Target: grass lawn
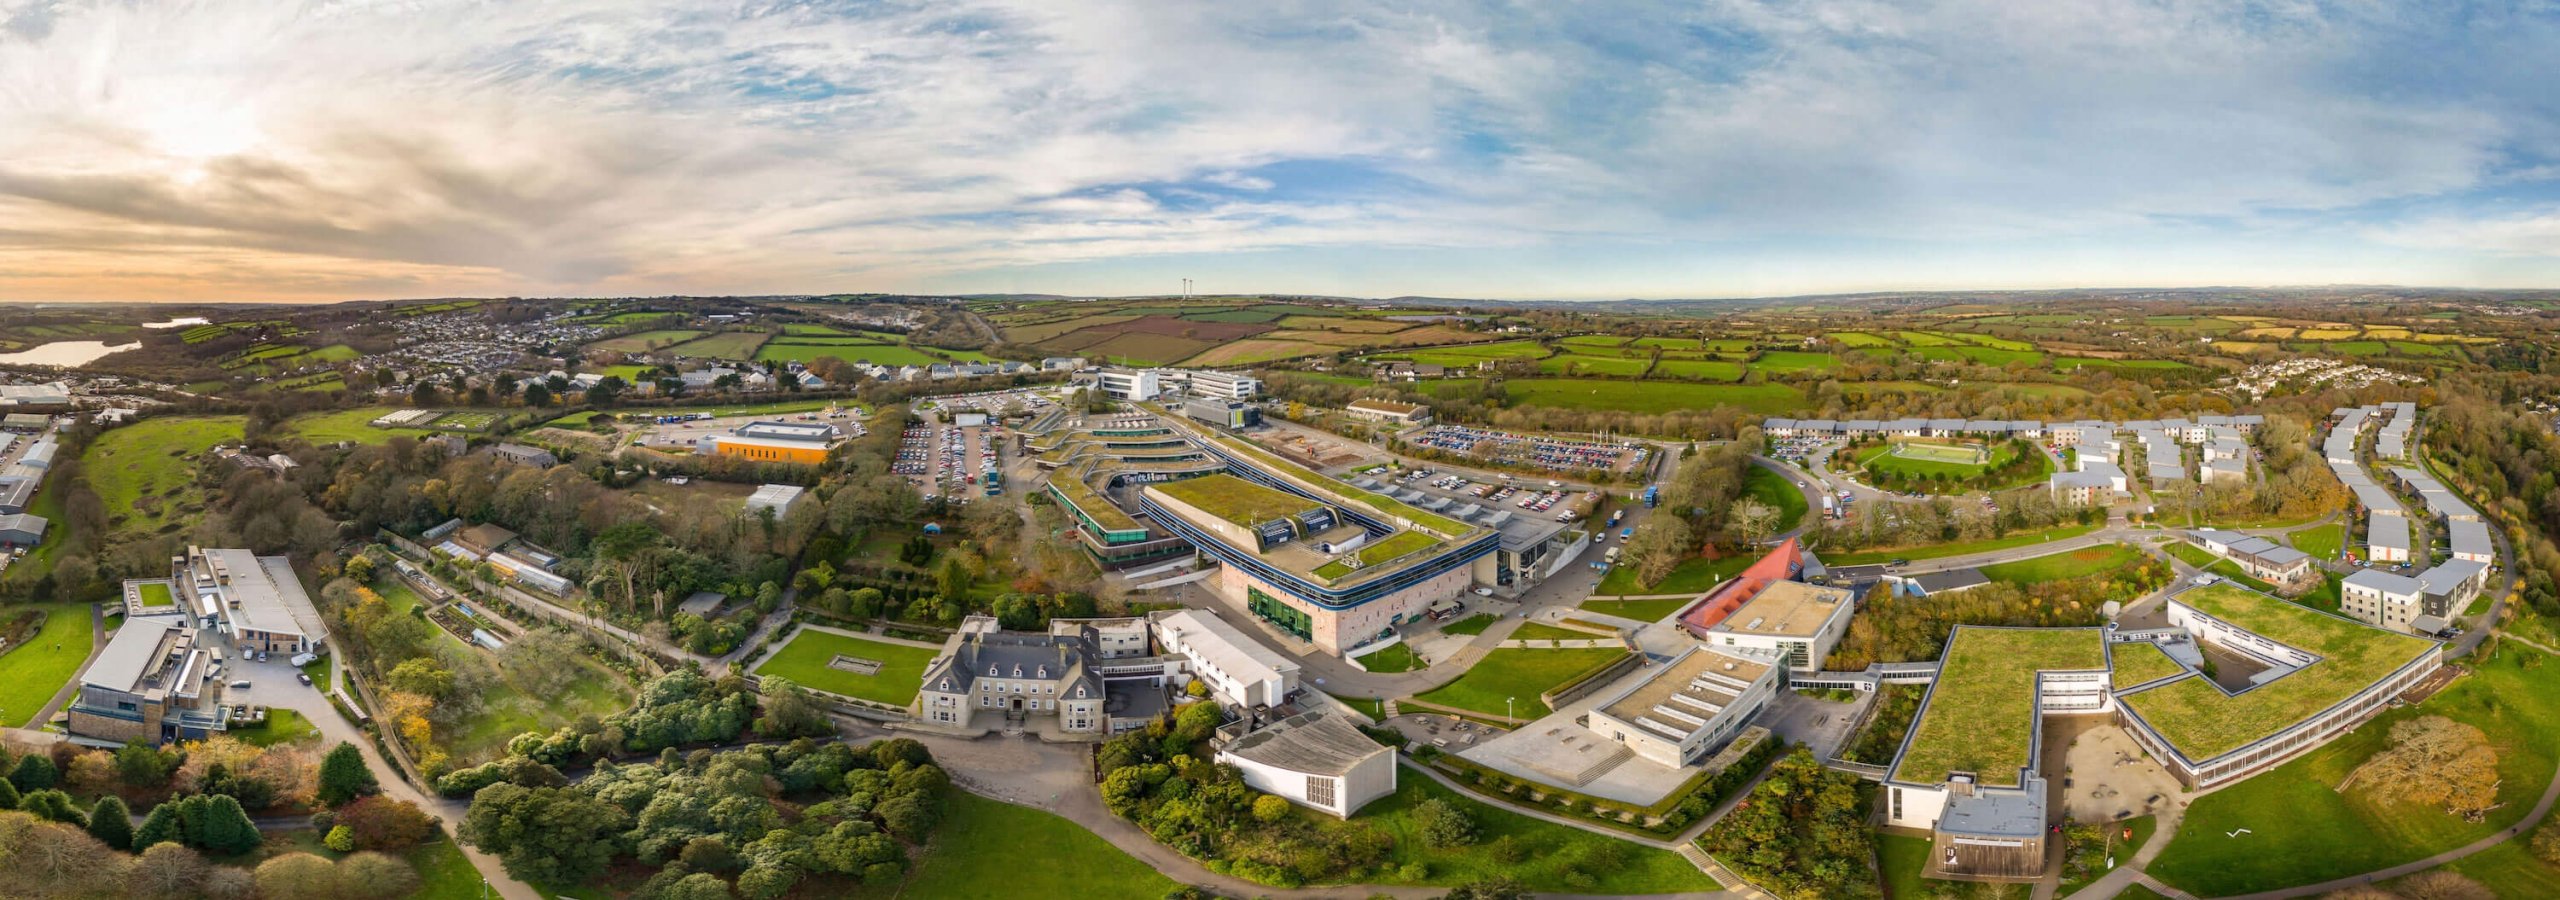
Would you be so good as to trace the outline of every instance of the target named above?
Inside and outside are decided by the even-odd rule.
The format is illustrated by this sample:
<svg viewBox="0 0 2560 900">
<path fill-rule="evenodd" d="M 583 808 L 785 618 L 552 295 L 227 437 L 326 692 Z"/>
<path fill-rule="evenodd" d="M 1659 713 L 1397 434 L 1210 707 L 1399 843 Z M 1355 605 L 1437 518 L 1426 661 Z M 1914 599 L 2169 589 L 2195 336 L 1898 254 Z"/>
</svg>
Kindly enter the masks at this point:
<svg viewBox="0 0 2560 900">
<path fill-rule="evenodd" d="M 1519 640 L 1577 640 L 1600 639 L 1604 636 L 1559 627 L 1536 622 L 1526 622 L 1512 633 L 1511 638 Z"/>
<path fill-rule="evenodd" d="M 403 408 L 391 406 L 370 406 L 351 409 L 298 416 L 286 423 L 282 430 L 288 435 L 316 444 L 327 444 L 350 440 L 360 444 L 385 444 L 398 435 L 417 437 L 434 433 L 425 428 L 374 428 L 370 423 L 374 420 Z"/>
<path fill-rule="evenodd" d="M 1446 625 L 1441 630 L 1446 634 L 1469 635 L 1480 634 L 1501 618 L 1497 615 L 1492 613 L 1480 613 Z"/>
<path fill-rule="evenodd" d="M 261 747 L 279 745 L 316 737 L 317 728 L 296 710 L 270 708 L 265 724 L 246 728 L 235 728 L 230 733 L 244 742 Z"/>
<path fill-rule="evenodd" d="M 49 603 L 44 604 L 0 606 L 0 617 L 12 616 L 29 609 L 42 609 L 47 615 L 42 626 L 23 644 L 0 651 L 0 724 L 25 728 L 63 685 L 69 682 L 86 659 L 92 644 L 92 615 L 88 603 Z"/>
<path fill-rule="evenodd" d="M 325 693 L 334 687 L 334 655 L 322 655 L 307 665 L 300 667 L 301 672 L 311 677 L 315 688 Z"/>
<path fill-rule="evenodd" d="M 140 585 L 136 591 L 143 608 L 148 609 L 171 607 L 174 603 L 174 596 L 170 585 L 162 582 L 153 582 Z"/>
<path fill-rule="evenodd" d="M 82 454 L 89 480 L 113 525 L 110 535 L 149 536 L 191 525 L 201 506 L 201 491 L 195 484 L 197 460 L 216 444 L 240 441 L 246 418 L 242 416 L 151 418 L 103 433 Z"/>
<path fill-rule="evenodd" d="M 1743 482 L 1743 494 L 1775 508 L 1779 513 L 1778 522 L 1772 527 L 1772 533 L 1780 533 L 1797 528 L 1809 510 L 1809 504 L 1802 491 L 1787 477 L 1762 466 L 1751 465 L 1746 467 Z"/>
<path fill-rule="evenodd" d="M 1617 601 L 1597 599 L 1588 599 L 1579 604 L 1580 608 L 1597 613 L 1646 622 L 1657 621 L 1672 614 L 1690 602 L 1692 598 Z"/>
<path fill-rule="evenodd" d="M 2142 556 L 2138 550 L 2121 544 L 2107 544 L 2099 546 L 1982 567 L 1983 574 L 1991 580 L 2026 585 L 2078 577 L 2136 565 Z"/>
<path fill-rule="evenodd" d="M 2497 833 L 2527 813 L 2551 776 L 2557 751 L 2549 739 L 2560 727 L 2560 660 L 2509 643 L 2492 655 L 2474 661 L 2475 672 L 2417 707 L 2391 710 L 2322 748 L 2271 771 L 2196 800 L 2176 838 L 2147 870 L 2163 881 L 2200 895 L 2227 895 L 2311 883 L 2405 863 Z M 2334 788 L 2346 774 L 2384 746 L 2390 725 L 2420 714 L 2442 715 L 2482 728 L 2499 754 L 2499 806 L 2480 823 L 2468 823 L 2435 809 L 2393 802 L 2360 787 L 2341 794 Z M 2244 826 L 2252 833 L 2226 838 L 2226 834 Z"/>
<path fill-rule="evenodd" d="M 2288 541 L 2296 549 L 2320 559 L 2338 559 L 2343 546 L 2344 526 L 2340 523 L 2332 523 L 2322 526 L 2291 532 L 2287 536 Z"/>
<path fill-rule="evenodd" d="M 1625 655 L 1625 650 L 1611 648 L 1543 649 L 1507 648 L 1493 650 L 1458 680 L 1416 697 L 1423 701 L 1502 716 L 1509 698 L 1511 715 L 1532 720 L 1552 711 L 1539 699 L 1539 695 L 1596 666 Z"/>
<path fill-rule="evenodd" d="M 1891 900 L 1920 900 L 1931 895 L 1930 879 L 1923 878 L 1932 844 L 1930 838 L 1895 834 L 1882 833 L 1877 835 L 1878 864 L 1887 898 Z"/>
<path fill-rule="evenodd" d="M 502 756 L 507 742 L 525 731 L 548 731 L 590 714 L 601 717 L 630 707 L 635 693 L 620 675 L 596 663 L 581 660 L 583 674 L 558 696 L 532 696 L 512 683 L 502 680 L 482 693 L 480 711 L 442 739 L 458 766 L 474 765 Z"/>
<path fill-rule="evenodd" d="M 2030 531 L 1998 538 L 1896 549 L 1864 551 L 1834 555 L 1824 554 L 1825 565 L 1838 566 L 1884 563 L 1897 558 L 1912 559 L 1927 559 L 1972 554 L 2033 545 L 2039 543 L 2076 537 L 2096 530 L 2096 525 L 2070 524 L 2040 531 Z"/>
<path fill-rule="evenodd" d="M 1803 403 L 1802 395 L 1792 387 L 1776 384 L 1749 385 L 1669 382 L 1604 381 L 1541 378 L 1508 380 L 1505 385 L 1515 405 L 1600 410 L 1617 410 L 1649 414 L 1727 405 L 1762 414 L 1777 414 L 1797 410 Z M 1469 382 L 1453 382 L 1454 387 L 1473 387 Z"/>
<path fill-rule="evenodd" d="M 1161 897 L 1178 884 L 1074 822 L 1044 811 L 984 798 L 954 788 L 946 794 L 942 819 L 903 884 L 876 886 L 849 885 L 831 895 L 866 900 L 897 898 L 948 898 L 952 900 L 1008 900 L 1020 897 Z"/>
<path fill-rule="evenodd" d="M 451 839 L 443 839 L 411 849 L 404 855 L 416 870 L 421 880 L 420 890 L 409 896 L 409 900 L 477 900 L 487 895 L 484 879 Z"/>
<path fill-rule="evenodd" d="M 757 351 L 756 358 L 759 362 L 784 361 L 808 362 L 824 357 L 834 357 L 840 360 L 894 366 L 913 365 L 928 366 L 948 361 L 943 358 L 906 346 L 865 343 L 833 343 L 829 344 L 794 342 L 786 338 L 765 345 Z"/>
<path fill-rule="evenodd" d="M 1696 557 L 1682 562 L 1659 582 L 1649 585 L 1639 583 L 1633 565 L 1613 566 L 1594 590 L 1594 595 L 1693 594 L 1701 593 L 1748 567 L 1757 558 L 1747 553 L 1717 558 Z"/>
<path fill-rule="evenodd" d="M 1397 792 L 1366 805 L 1353 819 L 1385 831 L 1393 838 L 1387 871 L 1363 877 L 1364 882 L 1392 885 L 1418 884 L 1451 886 L 1499 875 L 1516 879 L 1533 892 L 1630 895 L 1715 891 L 1722 887 L 1677 854 L 1513 813 L 1454 792 L 1409 766 L 1399 771 Z M 1416 807 L 1433 798 L 1465 811 L 1476 825 L 1479 838 L 1473 845 L 1442 850 L 1432 850 L 1424 840 Z M 1506 836 L 1529 850 L 1522 862 L 1506 863 L 1494 858 L 1488 846 Z M 1418 863 L 1427 868 L 1420 881 L 1406 880 L 1397 868 Z M 1154 894 L 1108 895 L 1082 890 L 1073 896 L 1158 896 Z M 1067 896 L 1024 894 L 1013 896 Z"/>
<path fill-rule="evenodd" d="M 2183 541 L 2174 541 L 2165 545 L 2165 549 L 2175 558 L 2199 569 L 2205 569 L 2222 560 L 2203 548 Z"/>
<path fill-rule="evenodd" d="M 2529 833 L 2441 867 L 2462 874 L 2480 882 L 2501 898 L 2522 898 L 2550 896 L 2560 884 L 2560 868 L 2543 862 L 2529 850 Z M 2397 887 L 2398 881 L 2386 883 L 2384 887 Z"/>
<path fill-rule="evenodd" d="M 1388 647 L 1358 658 L 1359 664 L 1369 672 L 1378 673 L 1398 673 L 1418 670 L 1426 667 L 1425 663 L 1411 648 L 1409 644 L 1399 642 Z"/>
<path fill-rule="evenodd" d="M 780 676 L 807 687 L 851 697 L 892 704 L 905 704 L 912 700 L 920 686 L 925 667 L 936 654 L 935 650 L 863 639 L 827 632 L 804 630 L 755 670 L 758 675 Z M 881 662 L 879 673 L 867 676 L 829 667 L 830 660 L 839 655 Z"/>
<path fill-rule="evenodd" d="M 2133 853 L 2148 843 L 2157 828 L 2157 816 L 2142 816 L 2107 824 L 2106 831 L 2112 853 L 2119 866 L 2129 863 Z M 2102 868 L 2086 880 L 2072 880 L 2065 878 L 2055 896 L 2066 897 L 2108 873 Z M 2129 829 L 2131 837 L 2124 837 Z"/>
</svg>

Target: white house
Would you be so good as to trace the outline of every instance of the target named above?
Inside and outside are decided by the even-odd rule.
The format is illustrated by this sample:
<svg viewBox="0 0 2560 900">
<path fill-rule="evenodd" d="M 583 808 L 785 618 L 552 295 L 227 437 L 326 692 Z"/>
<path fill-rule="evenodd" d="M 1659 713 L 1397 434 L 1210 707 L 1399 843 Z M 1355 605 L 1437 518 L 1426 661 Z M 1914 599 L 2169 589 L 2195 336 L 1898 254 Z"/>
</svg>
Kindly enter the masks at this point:
<svg viewBox="0 0 2560 900">
<path fill-rule="evenodd" d="M 1394 751 L 1334 715 L 1318 710 L 1289 717 L 1232 740 L 1216 751 L 1214 762 L 1236 766 L 1247 786 L 1344 819 L 1371 801 L 1395 792 L 1398 772 Z"/>
</svg>

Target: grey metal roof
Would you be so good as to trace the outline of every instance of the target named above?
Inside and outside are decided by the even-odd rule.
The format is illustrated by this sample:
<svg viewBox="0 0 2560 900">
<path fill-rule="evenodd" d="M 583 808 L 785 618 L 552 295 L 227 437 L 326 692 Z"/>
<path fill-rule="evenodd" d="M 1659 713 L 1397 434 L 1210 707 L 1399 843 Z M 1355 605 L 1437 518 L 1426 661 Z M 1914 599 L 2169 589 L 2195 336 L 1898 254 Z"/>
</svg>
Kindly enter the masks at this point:
<svg viewBox="0 0 2560 900">
<path fill-rule="evenodd" d="M 160 659 L 160 647 L 168 635 L 185 627 L 182 619 L 147 617 L 127 622 L 121 627 L 82 677 L 82 683 L 124 692 L 134 692 L 138 684 Z"/>
<path fill-rule="evenodd" d="M 1366 761 L 1393 752 L 1352 726 L 1324 712 L 1316 711 L 1289 717 L 1231 742 L 1221 753 L 1290 771 L 1339 777 L 1347 774 Z"/>
</svg>

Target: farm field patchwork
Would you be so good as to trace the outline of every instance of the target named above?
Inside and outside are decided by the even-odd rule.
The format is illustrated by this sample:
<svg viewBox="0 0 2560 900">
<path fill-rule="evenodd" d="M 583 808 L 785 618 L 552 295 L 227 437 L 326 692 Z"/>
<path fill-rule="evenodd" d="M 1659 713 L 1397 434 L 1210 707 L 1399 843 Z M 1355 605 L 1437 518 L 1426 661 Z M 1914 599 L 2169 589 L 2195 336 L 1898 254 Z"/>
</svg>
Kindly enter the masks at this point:
<svg viewBox="0 0 2560 900">
<path fill-rule="evenodd" d="M 649 352 L 683 343 L 700 337 L 707 332 L 695 330 L 653 330 L 605 339 L 586 345 L 587 349 L 629 353 Z"/>
<path fill-rule="evenodd" d="M 1543 379 L 1514 379 L 1505 383 L 1516 405 L 1653 413 L 1702 409 L 1726 404 L 1757 413 L 1780 414 L 1800 408 L 1803 396 L 1790 386 L 1776 384 L 1738 385 L 1668 382 L 1604 381 Z"/>
<path fill-rule="evenodd" d="M 771 337 L 770 333 L 758 331 L 739 331 L 717 333 L 666 348 L 667 352 L 684 357 L 736 360 L 754 359 L 758 348 Z"/>
</svg>

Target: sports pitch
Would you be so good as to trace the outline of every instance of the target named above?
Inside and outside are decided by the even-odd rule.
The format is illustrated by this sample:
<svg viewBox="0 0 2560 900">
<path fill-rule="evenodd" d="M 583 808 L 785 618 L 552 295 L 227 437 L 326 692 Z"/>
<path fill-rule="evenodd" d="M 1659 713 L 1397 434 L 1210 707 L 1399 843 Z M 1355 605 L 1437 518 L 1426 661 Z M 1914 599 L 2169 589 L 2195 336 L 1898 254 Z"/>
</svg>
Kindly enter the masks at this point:
<svg viewBox="0 0 2560 900">
<path fill-rule="evenodd" d="M 1980 445 L 1953 445 L 1911 442 L 1898 443 L 1892 452 L 1894 456 L 1910 460 L 1956 465 L 1986 465 L 1989 461 L 1987 448 Z"/>
</svg>

